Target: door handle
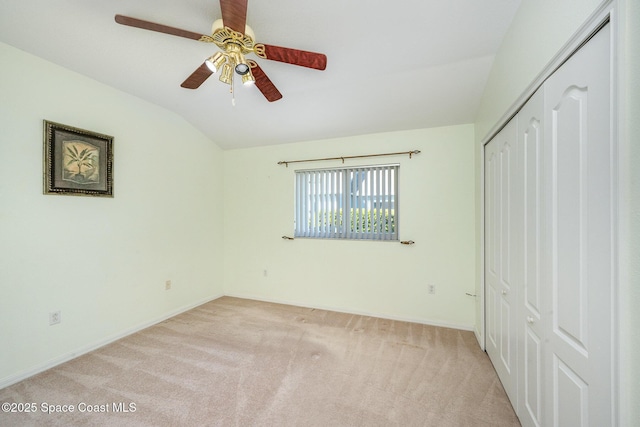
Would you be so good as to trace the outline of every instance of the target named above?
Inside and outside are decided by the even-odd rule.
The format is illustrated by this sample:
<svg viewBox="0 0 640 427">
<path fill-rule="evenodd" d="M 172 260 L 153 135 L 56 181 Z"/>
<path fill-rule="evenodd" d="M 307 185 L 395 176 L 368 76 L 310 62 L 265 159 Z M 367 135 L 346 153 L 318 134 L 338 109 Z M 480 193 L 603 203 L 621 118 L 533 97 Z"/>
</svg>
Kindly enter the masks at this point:
<svg viewBox="0 0 640 427">
<path fill-rule="evenodd" d="M 534 323 L 535 319 L 533 317 L 529 316 L 528 315 L 526 319 L 527 323 L 531 324 Z"/>
<path fill-rule="evenodd" d="M 506 290 L 502 290 L 502 292 L 501 292 L 503 296 L 507 295 L 507 291 Z"/>
</svg>

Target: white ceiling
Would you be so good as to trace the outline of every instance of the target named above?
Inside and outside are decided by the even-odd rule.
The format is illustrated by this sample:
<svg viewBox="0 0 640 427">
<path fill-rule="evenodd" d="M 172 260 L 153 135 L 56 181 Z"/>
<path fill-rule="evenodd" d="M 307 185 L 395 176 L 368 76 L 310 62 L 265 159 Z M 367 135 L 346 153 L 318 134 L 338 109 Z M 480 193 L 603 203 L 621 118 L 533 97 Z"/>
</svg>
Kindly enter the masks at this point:
<svg viewBox="0 0 640 427">
<path fill-rule="evenodd" d="M 217 49 L 215 45 L 116 24 L 113 15 L 120 14 L 210 35 L 211 23 L 221 16 L 218 0 L 21 0 L 3 1 L 0 7 L 0 41 L 176 112 L 222 147 L 228 149 L 468 123 L 473 122 L 495 53 L 521 0 L 306 0 L 249 0 L 247 22 L 254 30 L 257 42 L 325 53 L 328 59 L 326 71 L 319 71 L 257 58 L 263 69 L 284 96 L 281 100 L 269 104 L 257 88 L 235 87 L 236 106 L 232 107 L 229 87 L 212 76 L 197 90 L 182 89 L 179 85 Z"/>
</svg>

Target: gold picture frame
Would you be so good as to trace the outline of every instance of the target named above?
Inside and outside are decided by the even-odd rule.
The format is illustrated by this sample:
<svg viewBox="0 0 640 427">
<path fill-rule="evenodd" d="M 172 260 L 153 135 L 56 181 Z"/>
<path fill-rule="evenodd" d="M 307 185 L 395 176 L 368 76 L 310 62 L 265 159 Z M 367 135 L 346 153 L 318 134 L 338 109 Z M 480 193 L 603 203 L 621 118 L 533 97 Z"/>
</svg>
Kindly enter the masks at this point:
<svg viewBox="0 0 640 427">
<path fill-rule="evenodd" d="M 113 197 L 113 137 L 46 120 L 44 120 L 44 194 L 104 197 Z"/>
</svg>

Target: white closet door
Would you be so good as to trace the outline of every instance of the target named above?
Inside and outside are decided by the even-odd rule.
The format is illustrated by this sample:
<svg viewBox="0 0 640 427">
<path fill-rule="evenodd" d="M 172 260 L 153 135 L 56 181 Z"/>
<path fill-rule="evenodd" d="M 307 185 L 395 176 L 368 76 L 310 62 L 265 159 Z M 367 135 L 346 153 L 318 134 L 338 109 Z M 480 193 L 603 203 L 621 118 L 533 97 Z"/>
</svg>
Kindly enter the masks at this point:
<svg viewBox="0 0 640 427">
<path fill-rule="evenodd" d="M 485 228 L 485 251 L 486 257 L 485 284 L 487 352 L 505 389 L 514 407 L 516 406 L 517 379 L 516 358 L 517 354 L 516 327 L 516 317 L 517 289 L 512 280 L 512 237 L 514 224 L 512 203 L 515 189 L 513 181 L 515 166 L 516 120 L 512 120 L 485 148 Z"/>
<path fill-rule="evenodd" d="M 544 193 L 549 196 L 546 222 L 549 226 L 549 267 L 550 323 L 546 378 L 549 390 L 547 403 L 547 426 L 612 426 L 611 350 L 612 322 L 612 194 L 612 142 L 610 132 L 610 29 L 608 24 L 549 78 L 544 87 L 545 107 L 545 175 L 548 179 Z"/>
<path fill-rule="evenodd" d="M 541 87 L 518 113 L 518 135 L 517 146 L 518 170 L 516 183 L 521 192 L 516 204 L 519 224 L 514 253 L 519 259 L 513 265 L 518 266 L 520 285 L 520 304 L 518 304 L 518 371 L 522 373 L 518 386 L 518 413 L 522 426 L 544 426 L 544 364 L 543 360 L 546 323 L 545 308 L 548 304 L 548 296 L 544 286 L 545 278 L 540 268 L 545 255 L 543 247 L 543 191 L 544 107 L 544 92 Z"/>
</svg>

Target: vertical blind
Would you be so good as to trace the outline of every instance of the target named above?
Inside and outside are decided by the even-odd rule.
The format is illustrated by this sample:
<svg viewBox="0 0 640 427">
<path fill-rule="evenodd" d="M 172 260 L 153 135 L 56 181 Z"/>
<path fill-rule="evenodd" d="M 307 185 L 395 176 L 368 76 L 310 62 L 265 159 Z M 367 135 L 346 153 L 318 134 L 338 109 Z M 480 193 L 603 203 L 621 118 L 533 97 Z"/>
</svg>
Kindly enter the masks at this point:
<svg viewBox="0 0 640 427">
<path fill-rule="evenodd" d="M 296 171 L 295 237 L 350 239 L 375 240 L 398 240 L 398 178 L 399 164 L 373 166 L 308 170 Z"/>
</svg>

